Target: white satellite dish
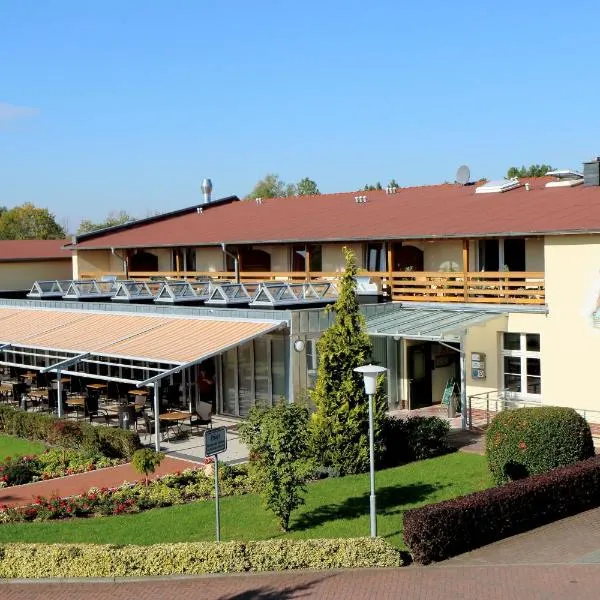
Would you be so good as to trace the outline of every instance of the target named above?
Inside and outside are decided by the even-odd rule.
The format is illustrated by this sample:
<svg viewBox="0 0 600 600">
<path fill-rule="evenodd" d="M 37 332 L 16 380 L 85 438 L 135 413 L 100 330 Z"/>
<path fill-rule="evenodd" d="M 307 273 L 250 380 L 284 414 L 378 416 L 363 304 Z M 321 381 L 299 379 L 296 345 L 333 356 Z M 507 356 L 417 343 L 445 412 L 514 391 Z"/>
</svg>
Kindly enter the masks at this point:
<svg viewBox="0 0 600 600">
<path fill-rule="evenodd" d="M 462 185 L 466 185 L 470 179 L 470 170 L 467 165 L 463 165 L 458 168 L 456 175 L 456 182 Z"/>
</svg>

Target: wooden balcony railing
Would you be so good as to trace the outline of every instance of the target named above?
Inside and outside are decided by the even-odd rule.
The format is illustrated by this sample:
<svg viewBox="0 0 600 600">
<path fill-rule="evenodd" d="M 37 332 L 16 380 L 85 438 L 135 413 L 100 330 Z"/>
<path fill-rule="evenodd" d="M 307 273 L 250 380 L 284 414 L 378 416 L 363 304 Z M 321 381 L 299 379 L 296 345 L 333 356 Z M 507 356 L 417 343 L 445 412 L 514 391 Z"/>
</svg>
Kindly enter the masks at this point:
<svg viewBox="0 0 600 600">
<path fill-rule="evenodd" d="M 545 291 L 544 272 L 420 272 L 371 272 L 361 271 L 361 275 L 370 276 L 387 296 L 395 301 L 430 302 L 458 302 L 514 304 L 545 304 Z M 300 281 L 326 279 L 337 279 L 341 272 L 319 272 L 289 271 L 243 272 L 239 273 L 241 282 L 262 281 Z M 233 280 L 235 276 L 234 272 L 180 271 L 163 271 L 159 272 L 128 272 L 128 279 L 149 280 L 153 278 L 167 278 L 175 280 L 182 280 L 188 278 L 203 278 Z M 100 279 L 105 275 L 113 275 L 122 278 L 126 277 L 124 272 L 84 272 L 80 274 L 81 279 Z"/>
<path fill-rule="evenodd" d="M 538 272 L 393 272 L 391 282 L 391 296 L 393 300 L 404 301 L 455 302 L 521 304 L 545 304 L 545 292 L 544 273 Z"/>
</svg>

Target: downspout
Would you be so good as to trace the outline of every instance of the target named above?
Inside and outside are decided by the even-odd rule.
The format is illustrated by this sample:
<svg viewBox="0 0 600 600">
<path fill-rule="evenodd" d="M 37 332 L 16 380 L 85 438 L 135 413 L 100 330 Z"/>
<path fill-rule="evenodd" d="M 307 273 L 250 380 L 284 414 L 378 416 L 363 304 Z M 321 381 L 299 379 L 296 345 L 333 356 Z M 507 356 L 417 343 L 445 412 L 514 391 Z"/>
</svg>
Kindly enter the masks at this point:
<svg viewBox="0 0 600 600">
<path fill-rule="evenodd" d="M 225 243 L 221 243 L 221 247 L 223 252 L 224 253 L 234 260 L 235 277 L 236 283 L 240 283 L 240 279 L 238 259 L 237 256 L 227 250 L 226 247 Z"/>
<path fill-rule="evenodd" d="M 119 259 L 121 260 L 123 264 L 124 278 L 126 281 L 128 278 L 128 263 L 126 258 L 122 256 L 117 253 L 114 247 L 111 248 L 111 253 Z"/>
</svg>

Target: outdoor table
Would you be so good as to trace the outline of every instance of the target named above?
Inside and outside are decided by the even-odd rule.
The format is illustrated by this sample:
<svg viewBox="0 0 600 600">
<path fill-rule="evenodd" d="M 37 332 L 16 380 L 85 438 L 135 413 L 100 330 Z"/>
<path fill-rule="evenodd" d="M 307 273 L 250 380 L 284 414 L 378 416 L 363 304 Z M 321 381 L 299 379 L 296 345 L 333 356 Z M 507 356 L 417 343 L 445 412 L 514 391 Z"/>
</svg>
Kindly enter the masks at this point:
<svg viewBox="0 0 600 600">
<path fill-rule="evenodd" d="M 128 395 L 139 396 L 148 396 L 149 394 L 148 390 L 142 389 L 133 389 L 128 392 Z"/>
<path fill-rule="evenodd" d="M 87 384 L 86 387 L 89 388 L 97 390 L 99 390 L 107 388 L 108 386 L 107 384 L 99 383 L 96 383 L 92 384 Z"/>
<path fill-rule="evenodd" d="M 63 378 L 65 377 L 58 379 L 53 379 L 52 382 L 59 382 L 59 381 L 63 384 L 70 383 L 71 379 L 69 378 Z"/>
<path fill-rule="evenodd" d="M 85 405 L 86 397 L 82 395 L 74 395 L 67 397 L 66 402 L 67 406 L 74 408 L 76 414 L 76 418 L 79 418 L 79 410 L 82 408 L 85 416 Z"/>
<path fill-rule="evenodd" d="M 160 421 L 167 423 L 167 440 L 169 440 L 168 434 L 170 425 L 175 424 L 178 432 L 181 432 L 181 422 L 191 418 L 191 412 L 185 411 L 172 411 L 160 414 L 159 417 Z"/>
</svg>

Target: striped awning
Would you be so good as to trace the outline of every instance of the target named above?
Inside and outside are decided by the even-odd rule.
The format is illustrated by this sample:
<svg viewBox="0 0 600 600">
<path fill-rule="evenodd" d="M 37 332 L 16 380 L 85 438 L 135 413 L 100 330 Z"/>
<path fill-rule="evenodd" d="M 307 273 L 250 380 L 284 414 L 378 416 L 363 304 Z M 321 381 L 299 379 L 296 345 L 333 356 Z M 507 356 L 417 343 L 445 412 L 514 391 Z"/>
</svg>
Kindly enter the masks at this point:
<svg viewBox="0 0 600 600">
<path fill-rule="evenodd" d="M 398 309 L 385 314 L 371 317 L 367 319 L 367 332 L 373 336 L 389 336 L 412 339 L 443 340 L 453 342 L 460 341 L 460 337 L 471 327 L 485 324 L 493 320 L 507 320 L 506 314 L 479 310 L 466 310 L 427 308 L 399 307 Z M 500 329 L 503 323 L 499 323 Z"/>
<path fill-rule="evenodd" d="M 214 356 L 285 325 L 286 321 L 197 317 L 182 317 L 73 310 L 13 308 L 0 307 L 0 344 L 79 354 L 89 353 L 99 356 L 177 365 L 187 365 Z"/>
</svg>

